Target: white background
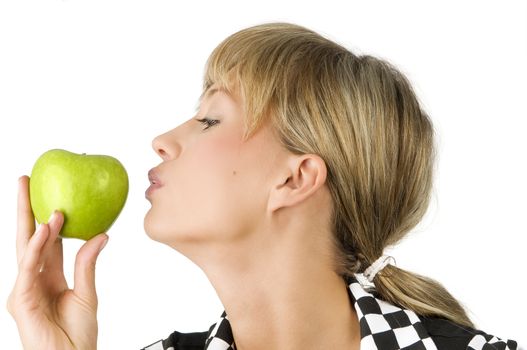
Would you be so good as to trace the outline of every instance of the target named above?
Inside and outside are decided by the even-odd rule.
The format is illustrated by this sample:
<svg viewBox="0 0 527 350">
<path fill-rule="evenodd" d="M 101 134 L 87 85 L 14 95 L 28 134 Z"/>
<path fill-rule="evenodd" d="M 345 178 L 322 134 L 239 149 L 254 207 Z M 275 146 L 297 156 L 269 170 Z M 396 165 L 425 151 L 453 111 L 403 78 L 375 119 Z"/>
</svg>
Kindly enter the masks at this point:
<svg viewBox="0 0 527 350">
<path fill-rule="evenodd" d="M 489 333 L 526 342 L 527 293 L 524 256 L 527 230 L 525 226 L 527 187 L 526 156 L 527 6 L 525 2 L 431 1 L 322 1 L 311 4 L 304 1 L 269 1 L 234 3 L 226 1 L 101 1 L 0 0 L 0 203 L 2 224 L 0 238 L 0 330 L 3 348 L 20 348 L 17 330 L 4 305 L 16 275 L 15 243 L 17 178 L 24 174 L 29 175 L 35 159 L 50 148 L 63 148 L 77 153 L 108 154 L 121 159 L 130 176 L 130 192 L 124 211 L 109 232 L 110 239 L 97 264 L 97 283 L 99 298 L 99 349 L 136 349 L 166 336 L 173 331 L 206 331 L 224 309 L 204 274 L 182 255 L 148 238 L 143 229 L 143 218 L 150 205 L 144 197 L 148 170 L 161 162 L 151 148 L 152 138 L 191 117 L 199 95 L 205 61 L 217 43 L 242 28 L 270 21 L 288 21 L 309 27 L 356 52 L 375 55 L 396 64 L 409 78 L 438 132 L 439 155 L 433 200 L 425 219 L 407 238 L 392 250 L 398 266 L 435 278 L 468 307 L 477 326 Z M 67 279 L 72 282 L 74 256 L 82 241 L 68 240 L 64 242 Z"/>
</svg>

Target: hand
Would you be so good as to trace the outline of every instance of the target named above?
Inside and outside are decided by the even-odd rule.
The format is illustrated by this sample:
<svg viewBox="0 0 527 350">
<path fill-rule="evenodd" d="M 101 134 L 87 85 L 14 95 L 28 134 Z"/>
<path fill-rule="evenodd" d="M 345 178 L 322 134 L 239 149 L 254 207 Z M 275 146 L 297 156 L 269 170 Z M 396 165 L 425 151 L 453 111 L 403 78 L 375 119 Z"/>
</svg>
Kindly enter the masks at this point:
<svg viewBox="0 0 527 350">
<path fill-rule="evenodd" d="M 29 176 L 23 176 L 19 179 L 18 198 L 17 239 L 16 239 L 18 266 L 18 275 L 14 286 L 8 298 L 7 309 L 16 322 L 21 340 L 25 349 L 74 349 L 91 350 L 97 348 L 97 320 L 96 316 L 98 303 L 95 286 L 95 263 L 99 254 L 109 238 L 105 233 L 99 234 L 88 241 L 80 248 L 76 256 L 74 275 L 74 289 L 69 289 L 64 276 L 62 240 L 58 235 L 64 221 L 63 214 L 57 210 L 47 224 L 42 224 L 35 232 L 35 221 L 29 198 Z"/>
</svg>

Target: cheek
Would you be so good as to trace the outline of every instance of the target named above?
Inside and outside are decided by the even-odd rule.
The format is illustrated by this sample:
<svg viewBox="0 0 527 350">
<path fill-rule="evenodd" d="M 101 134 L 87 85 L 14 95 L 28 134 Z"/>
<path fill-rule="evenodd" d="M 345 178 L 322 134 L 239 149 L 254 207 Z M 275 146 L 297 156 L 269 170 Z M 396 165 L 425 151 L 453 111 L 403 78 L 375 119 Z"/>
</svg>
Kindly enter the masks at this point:
<svg viewBox="0 0 527 350">
<path fill-rule="evenodd" d="M 249 164 L 244 161 L 237 135 L 230 135 L 222 139 L 218 139 L 208 145 L 201 153 L 200 159 L 192 159 L 192 167 L 203 171 L 194 174 L 194 179 L 188 181 L 194 181 L 198 178 L 199 184 L 193 185 L 194 197 L 198 201 L 192 204 L 192 208 L 197 208 L 201 214 L 199 224 L 195 226 L 210 239 L 230 240 L 247 230 L 246 222 L 248 217 L 254 217 L 251 213 L 251 200 L 250 176 L 248 169 Z"/>
<path fill-rule="evenodd" d="M 152 239 L 176 246 L 186 242 L 225 240 L 231 240 L 247 232 L 257 213 L 254 212 L 255 194 L 251 192 L 255 178 L 250 174 L 252 161 L 254 169 L 255 159 L 251 160 L 240 154 L 239 143 L 233 143 L 233 136 L 222 138 L 212 139 L 208 142 L 197 145 L 191 151 L 172 163 L 170 170 L 170 178 L 152 199 L 152 207 L 145 217 L 145 230 Z"/>
</svg>

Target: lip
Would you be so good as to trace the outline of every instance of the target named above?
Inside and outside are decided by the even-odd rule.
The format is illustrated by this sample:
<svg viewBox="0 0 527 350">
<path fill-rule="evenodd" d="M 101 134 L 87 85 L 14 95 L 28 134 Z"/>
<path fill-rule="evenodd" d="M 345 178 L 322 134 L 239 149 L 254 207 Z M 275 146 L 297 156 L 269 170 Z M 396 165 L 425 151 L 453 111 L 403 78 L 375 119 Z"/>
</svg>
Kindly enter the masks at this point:
<svg viewBox="0 0 527 350">
<path fill-rule="evenodd" d="M 151 184 L 145 192 L 145 197 L 149 199 L 153 191 L 163 186 L 155 169 L 155 167 L 148 172 L 148 178 Z"/>
<path fill-rule="evenodd" d="M 154 184 L 150 186 L 149 186 L 145 192 L 145 197 L 148 199 L 150 199 L 152 192 L 158 188 L 162 187 L 160 186 L 162 185 Z"/>
</svg>

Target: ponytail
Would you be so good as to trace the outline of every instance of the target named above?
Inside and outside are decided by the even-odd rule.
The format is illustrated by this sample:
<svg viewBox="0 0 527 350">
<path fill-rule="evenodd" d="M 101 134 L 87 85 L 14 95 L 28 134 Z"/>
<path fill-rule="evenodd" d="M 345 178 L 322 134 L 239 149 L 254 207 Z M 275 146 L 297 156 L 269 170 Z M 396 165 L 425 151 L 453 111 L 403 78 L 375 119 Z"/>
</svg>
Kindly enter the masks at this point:
<svg viewBox="0 0 527 350">
<path fill-rule="evenodd" d="M 374 277 L 373 282 L 377 291 L 384 300 L 395 305 L 411 310 L 420 315 L 441 317 L 467 327 L 474 328 L 474 325 L 459 302 L 438 282 L 430 278 L 417 274 L 409 272 L 392 265 L 388 265 Z"/>
</svg>

